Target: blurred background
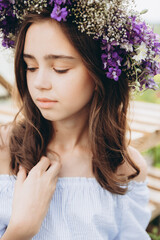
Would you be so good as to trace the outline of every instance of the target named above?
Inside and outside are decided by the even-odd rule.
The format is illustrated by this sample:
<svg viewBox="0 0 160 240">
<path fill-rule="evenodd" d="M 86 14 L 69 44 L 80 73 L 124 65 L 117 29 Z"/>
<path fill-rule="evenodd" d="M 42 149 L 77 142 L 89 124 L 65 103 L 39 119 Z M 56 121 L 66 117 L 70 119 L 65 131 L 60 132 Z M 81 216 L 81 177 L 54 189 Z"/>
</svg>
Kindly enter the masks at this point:
<svg viewBox="0 0 160 240">
<path fill-rule="evenodd" d="M 131 135 L 133 140 L 133 144 L 144 156 L 149 166 L 148 177 L 149 181 L 148 185 L 150 189 L 150 206 L 152 213 L 152 219 L 147 230 L 150 234 L 152 240 L 160 240 L 160 90 L 155 91 L 151 90 L 148 90 L 142 94 L 138 94 L 133 97 L 134 107 L 131 107 L 131 113 L 129 116 L 129 120 L 132 120 L 131 129 Z M 16 109 L 10 96 L 11 89 L 14 84 L 14 53 L 11 49 L 3 49 L 0 43 L 0 123 L 4 123 L 8 122 L 12 120 Z M 150 24 L 150 25 L 154 30 L 154 32 L 160 35 L 160 0 L 135 0 L 137 6 L 137 10 L 141 11 L 145 9 L 149 9 L 147 13 L 143 15 L 143 19 Z M 156 75 L 155 79 L 160 88 L 160 75 Z"/>
</svg>

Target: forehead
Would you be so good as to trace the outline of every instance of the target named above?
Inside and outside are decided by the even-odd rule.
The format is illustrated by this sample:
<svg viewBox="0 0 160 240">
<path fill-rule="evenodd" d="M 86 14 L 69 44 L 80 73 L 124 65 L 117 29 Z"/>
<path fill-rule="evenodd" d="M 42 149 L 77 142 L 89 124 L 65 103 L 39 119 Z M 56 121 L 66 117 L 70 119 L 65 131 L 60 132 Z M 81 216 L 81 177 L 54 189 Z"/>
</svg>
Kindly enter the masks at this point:
<svg viewBox="0 0 160 240">
<path fill-rule="evenodd" d="M 62 30 L 59 24 L 55 21 L 51 21 L 47 20 L 49 21 L 37 22 L 39 23 L 33 23 L 28 29 L 26 35 L 24 47 L 24 53 L 31 54 L 35 56 L 47 55 L 51 54 L 58 55 L 67 55 L 72 56 L 76 58 L 80 57 L 78 52 L 73 46 Z"/>
</svg>

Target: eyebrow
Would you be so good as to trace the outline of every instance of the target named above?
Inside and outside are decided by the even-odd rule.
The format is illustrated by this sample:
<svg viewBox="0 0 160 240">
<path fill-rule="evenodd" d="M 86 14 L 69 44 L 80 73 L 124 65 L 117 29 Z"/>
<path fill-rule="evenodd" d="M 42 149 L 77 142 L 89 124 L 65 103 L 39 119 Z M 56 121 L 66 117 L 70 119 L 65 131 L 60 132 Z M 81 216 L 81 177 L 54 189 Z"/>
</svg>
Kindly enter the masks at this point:
<svg viewBox="0 0 160 240">
<path fill-rule="evenodd" d="M 47 60 L 51 60 L 64 59 L 70 60 L 74 60 L 77 59 L 71 56 L 61 55 L 56 55 L 50 54 L 43 57 L 45 58 L 43 59 Z M 23 58 L 26 58 L 36 60 L 36 58 L 32 55 L 24 53 L 23 56 Z"/>
</svg>

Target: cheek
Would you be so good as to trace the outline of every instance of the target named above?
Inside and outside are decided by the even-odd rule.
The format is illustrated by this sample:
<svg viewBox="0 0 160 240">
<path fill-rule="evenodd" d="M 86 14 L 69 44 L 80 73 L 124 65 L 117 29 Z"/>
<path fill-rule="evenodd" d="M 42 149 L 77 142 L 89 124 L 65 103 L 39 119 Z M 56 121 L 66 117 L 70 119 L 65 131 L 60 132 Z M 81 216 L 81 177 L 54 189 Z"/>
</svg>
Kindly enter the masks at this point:
<svg viewBox="0 0 160 240">
<path fill-rule="evenodd" d="M 95 89 L 95 84 L 94 82 L 88 74 L 84 72 L 79 73 L 78 75 L 78 71 L 73 77 L 73 74 L 69 81 L 67 81 L 68 83 L 65 88 L 63 86 L 63 95 L 66 99 L 66 102 L 70 102 L 72 104 L 76 103 L 75 102 L 83 104 L 87 104 L 91 99 L 93 95 L 93 93 Z"/>
</svg>

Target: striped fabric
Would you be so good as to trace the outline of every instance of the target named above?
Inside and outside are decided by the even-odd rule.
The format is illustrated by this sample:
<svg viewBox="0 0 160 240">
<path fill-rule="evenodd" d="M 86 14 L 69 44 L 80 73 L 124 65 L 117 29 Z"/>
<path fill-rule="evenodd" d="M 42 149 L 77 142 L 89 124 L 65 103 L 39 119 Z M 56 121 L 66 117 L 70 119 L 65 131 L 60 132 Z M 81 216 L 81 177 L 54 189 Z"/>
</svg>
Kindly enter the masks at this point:
<svg viewBox="0 0 160 240">
<path fill-rule="evenodd" d="M 145 230 L 150 220 L 150 213 L 147 207 L 149 197 L 147 185 L 147 181 L 138 183 L 134 181 L 130 182 L 129 187 L 129 191 L 123 196 L 111 193 L 101 187 L 95 178 L 75 177 L 66 177 L 62 178 L 59 178 L 57 183 L 55 192 L 53 196 L 46 216 L 37 235 L 33 236 L 33 240 L 148 240 L 150 239 Z M 14 176 L 4 175 L 0 175 L 0 237 L 4 234 L 11 216 L 11 210 L 15 180 Z"/>
</svg>

